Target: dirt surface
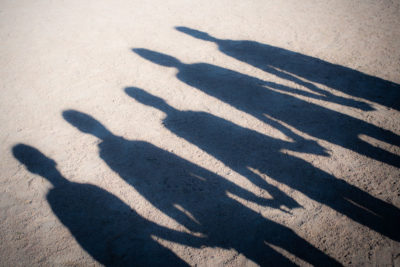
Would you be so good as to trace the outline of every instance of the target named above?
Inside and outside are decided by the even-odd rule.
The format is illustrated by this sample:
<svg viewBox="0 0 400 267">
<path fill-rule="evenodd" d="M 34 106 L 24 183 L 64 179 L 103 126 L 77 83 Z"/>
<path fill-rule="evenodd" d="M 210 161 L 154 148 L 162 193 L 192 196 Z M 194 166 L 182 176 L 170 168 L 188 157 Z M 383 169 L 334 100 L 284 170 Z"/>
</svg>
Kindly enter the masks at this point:
<svg viewBox="0 0 400 267">
<path fill-rule="evenodd" d="M 107 265 L 140 266 L 159 265 L 223 266 L 346 265 L 400 266 L 400 2 L 387 0 L 373 1 L 128 1 L 17 1 L 5 0 L 0 2 L 0 124 L 1 159 L 0 164 L 0 266 L 78 266 Z"/>
</svg>

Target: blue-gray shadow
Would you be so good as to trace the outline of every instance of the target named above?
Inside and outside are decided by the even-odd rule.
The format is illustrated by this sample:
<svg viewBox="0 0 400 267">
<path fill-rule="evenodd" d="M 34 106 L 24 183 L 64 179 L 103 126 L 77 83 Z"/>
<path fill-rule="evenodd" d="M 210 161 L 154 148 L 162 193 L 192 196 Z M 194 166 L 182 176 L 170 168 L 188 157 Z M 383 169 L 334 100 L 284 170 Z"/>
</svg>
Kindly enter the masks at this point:
<svg viewBox="0 0 400 267">
<path fill-rule="evenodd" d="M 229 56 L 284 79 L 289 80 L 305 87 L 317 93 L 313 94 L 298 90 L 281 88 L 281 90 L 292 92 L 310 97 L 361 109 L 366 111 L 374 109 L 364 102 L 356 101 L 346 98 L 336 96 L 318 87 L 311 83 L 312 82 L 321 84 L 355 97 L 362 98 L 395 109 L 400 110 L 400 85 L 380 78 L 369 75 L 353 69 L 335 64 L 313 57 L 274 46 L 249 40 L 240 40 L 220 39 L 212 36 L 208 33 L 186 27 L 180 26 L 174 29 L 198 39 L 215 43 L 221 52 Z M 307 79 L 309 82 L 302 80 Z"/>
<path fill-rule="evenodd" d="M 94 185 L 71 182 L 64 178 L 57 169 L 55 161 L 47 157 L 36 148 L 23 144 L 17 144 L 12 149 L 13 156 L 31 172 L 41 176 L 49 181 L 53 186 L 47 194 L 47 200 L 53 212 L 68 229 L 82 248 L 100 263 L 106 266 L 190 266 L 169 250 L 152 239 L 151 235 L 182 244 L 195 246 L 203 241 L 199 238 L 163 227 L 142 217 L 118 198 L 110 193 Z"/>
<path fill-rule="evenodd" d="M 280 208 L 280 199 L 267 199 L 261 198 L 222 177 L 192 163 L 174 154 L 159 148 L 147 142 L 134 140 L 127 140 L 112 133 L 98 121 L 86 114 L 72 110 L 63 111 L 63 118 L 81 131 L 93 135 L 100 139 L 98 146 L 100 155 L 104 162 L 123 179 L 132 186 L 147 200 L 164 213 L 192 231 L 200 233 L 204 236 L 203 243 L 191 242 L 202 246 L 234 249 L 260 265 L 270 265 L 289 266 L 295 264 L 266 244 L 272 244 L 281 248 L 314 265 L 337 265 L 336 261 L 311 245 L 290 229 L 265 218 L 231 198 L 228 194 L 236 195 L 244 200 L 267 206 Z M 286 205 L 299 206 L 295 201 L 290 200 Z"/>
<path fill-rule="evenodd" d="M 392 132 L 347 115 L 303 100 L 292 95 L 284 94 L 272 89 L 283 88 L 291 89 L 286 86 L 265 81 L 237 72 L 210 64 L 204 63 L 186 64 L 171 56 L 146 49 L 137 48 L 132 51 L 155 64 L 167 67 L 172 67 L 178 69 L 177 78 L 188 85 L 220 100 L 269 124 L 289 136 L 292 134 L 275 121 L 278 120 L 287 124 L 308 135 L 327 141 L 368 157 L 396 167 L 400 167 L 400 156 L 366 142 L 358 137 L 363 134 L 392 145 L 400 146 L 400 137 Z"/>
<path fill-rule="evenodd" d="M 275 180 L 301 192 L 312 199 L 326 205 L 359 223 L 395 240 L 400 240 L 400 233 L 397 223 L 400 219 L 400 210 L 394 206 L 376 198 L 354 186 L 327 173 L 315 167 L 307 161 L 281 152 L 283 150 L 288 150 L 322 155 L 326 155 L 322 147 L 313 141 L 302 138 L 282 125 L 279 129 L 286 128 L 285 132 L 295 141 L 289 142 L 273 138 L 248 129 L 244 128 L 205 112 L 183 111 L 178 110 L 169 105 L 165 101 L 138 88 L 126 88 L 127 94 L 141 103 L 158 109 L 166 114 L 163 124 L 167 129 L 215 157 L 232 169 L 246 177 L 252 182 L 262 188 L 265 184 L 263 179 L 249 170 L 249 167 L 257 170 Z M 277 201 L 283 196 L 283 200 L 288 199 L 286 195 L 282 196 L 280 191 L 271 190 L 271 195 L 275 195 Z M 265 187 L 268 191 L 271 188 Z"/>
</svg>

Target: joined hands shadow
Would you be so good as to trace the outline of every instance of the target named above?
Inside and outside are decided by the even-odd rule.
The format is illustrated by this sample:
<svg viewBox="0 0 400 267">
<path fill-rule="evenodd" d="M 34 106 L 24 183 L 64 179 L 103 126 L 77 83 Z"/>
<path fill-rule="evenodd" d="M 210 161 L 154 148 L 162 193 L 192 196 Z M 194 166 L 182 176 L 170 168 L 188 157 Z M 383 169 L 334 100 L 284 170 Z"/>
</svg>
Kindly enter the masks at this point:
<svg viewBox="0 0 400 267">
<path fill-rule="evenodd" d="M 371 76 L 361 72 L 342 66 L 324 61 L 320 59 L 305 55 L 281 48 L 270 45 L 248 40 L 238 40 L 220 39 L 212 36 L 208 33 L 186 27 L 179 26 L 176 30 L 198 39 L 215 43 L 221 52 L 240 61 L 244 62 L 278 77 L 294 82 L 307 88 L 314 92 L 314 94 L 298 90 L 286 88 L 276 88 L 279 90 L 287 91 L 347 106 L 358 108 L 365 111 L 374 110 L 371 106 L 366 103 L 334 95 L 322 89 L 311 83 L 312 82 L 321 84 L 355 97 L 363 98 L 400 111 L 400 85 L 395 83 Z"/>
<path fill-rule="evenodd" d="M 365 135 L 393 145 L 400 145 L 400 137 L 392 132 L 347 115 L 300 99 L 290 95 L 280 93 L 272 89 L 283 88 L 287 86 L 271 83 L 221 67 L 205 63 L 186 64 L 171 56 L 150 50 L 137 48 L 132 50 L 142 57 L 159 65 L 178 69 L 177 78 L 190 86 L 195 88 L 261 120 L 290 137 L 293 134 L 275 120 L 283 122 L 309 135 L 348 149 L 360 154 L 396 167 L 400 167 L 400 157 L 394 154 L 360 139 L 360 135 Z"/>
<path fill-rule="evenodd" d="M 400 240 L 400 232 L 397 224 L 400 220 L 400 212 L 398 208 L 374 197 L 356 187 L 325 172 L 315 167 L 306 161 L 299 158 L 282 153 L 282 149 L 322 155 L 326 155 L 323 149 L 316 142 L 302 138 L 294 133 L 289 134 L 295 142 L 279 140 L 239 126 L 220 118 L 205 112 L 183 111 L 178 110 L 169 105 L 165 101 L 138 88 L 127 88 L 126 93 L 141 103 L 156 108 L 165 113 L 166 117 L 163 123 L 165 127 L 178 136 L 183 138 L 220 160 L 232 169 L 246 177 L 253 183 L 267 191 L 284 205 L 293 208 L 291 198 L 276 188 L 269 186 L 261 177 L 250 171 L 249 167 L 257 170 L 275 180 L 303 193 L 308 197 L 328 206 L 359 223 L 364 225 L 395 240 Z M 291 132 L 287 128 L 286 133 Z"/>
<path fill-rule="evenodd" d="M 89 253 L 95 260 L 107 266 L 162 266 L 168 263 L 174 266 L 189 266 L 175 254 L 152 239 L 151 234 L 180 244 L 193 245 L 200 243 L 200 238 L 163 227 L 142 217 L 118 198 L 110 193 L 94 185 L 71 182 L 64 178 L 56 168 L 56 162 L 47 157 L 35 148 L 24 144 L 18 144 L 11 149 L 15 158 L 25 165 L 30 172 L 41 176 L 49 181 L 53 187 L 47 194 L 47 199 L 54 213 L 58 218 L 69 230 L 81 247 Z"/>
<path fill-rule="evenodd" d="M 291 261 L 266 244 L 270 244 L 280 247 L 302 259 L 314 265 L 337 265 L 336 261 L 315 248 L 288 228 L 265 218 L 228 196 L 228 192 L 248 201 L 252 201 L 262 205 L 269 205 L 274 206 L 280 199 L 263 199 L 223 178 L 173 154 L 144 141 L 131 141 L 114 135 L 99 122 L 87 114 L 72 110 L 68 110 L 63 113 L 65 119 L 81 131 L 95 136 L 100 139 L 99 148 L 100 157 L 123 179 L 130 184 L 145 198 L 161 211 L 190 230 L 204 235 L 204 241 L 196 244 L 212 247 L 232 248 L 261 265 L 294 265 Z"/>
</svg>

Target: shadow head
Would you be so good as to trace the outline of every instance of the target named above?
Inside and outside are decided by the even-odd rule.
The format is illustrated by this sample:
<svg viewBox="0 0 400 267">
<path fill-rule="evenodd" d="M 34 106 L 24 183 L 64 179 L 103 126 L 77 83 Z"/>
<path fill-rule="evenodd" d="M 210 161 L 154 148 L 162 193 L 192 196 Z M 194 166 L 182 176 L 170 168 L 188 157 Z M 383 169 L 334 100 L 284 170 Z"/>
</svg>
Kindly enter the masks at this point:
<svg viewBox="0 0 400 267">
<path fill-rule="evenodd" d="M 21 163 L 25 165 L 30 172 L 44 176 L 50 171 L 54 171 L 56 167 L 56 162 L 50 158 L 47 157 L 37 149 L 33 147 L 23 144 L 16 144 L 12 149 L 13 156 Z"/>
<path fill-rule="evenodd" d="M 153 95 L 139 88 L 135 87 L 127 87 L 129 88 L 125 88 L 125 90 L 126 94 L 133 98 L 142 104 L 153 107 L 165 112 L 168 112 L 171 108 L 166 102 L 165 100 L 159 97 Z"/>
<path fill-rule="evenodd" d="M 157 52 L 146 49 L 140 48 L 136 48 L 131 50 L 140 56 L 156 64 L 167 67 L 176 67 L 178 68 L 182 63 L 177 59 L 171 56 Z"/>
<path fill-rule="evenodd" d="M 213 37 L 208 34 L 208 33 L 192 29 L 187 27 L 179 26 L 174 28 L 176 29 L 176 30 L 189 35 L 195 38 L 207 41 L 217 41 L 216 38 Z"/>
<path fill-rule="evenodd" d="M 77 128 L 82 132 L 86 133 L 91 134 L 101 139 L 102 139 L 111 134 L 102 124 L 92 117 L 91 116 L 81 112 L 73 110 L 67 110 L 62 113 L 64 119 L 72 125 Z"/>
</svg>

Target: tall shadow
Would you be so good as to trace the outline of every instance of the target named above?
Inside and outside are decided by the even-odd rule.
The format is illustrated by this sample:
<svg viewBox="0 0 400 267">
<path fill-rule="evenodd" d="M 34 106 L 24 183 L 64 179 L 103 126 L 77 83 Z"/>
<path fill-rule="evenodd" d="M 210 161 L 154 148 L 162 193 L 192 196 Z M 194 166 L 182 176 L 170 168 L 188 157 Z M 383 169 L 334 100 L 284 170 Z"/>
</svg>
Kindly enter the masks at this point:
<svg viewBox="0 0 400 267">
<path fill-rule="evenodd" d="M 305 139 L 297 135 L 289 129 L 281 125 L 294 141 L 290 142 L 263 135 L 255 131 L 242 127 L 220 118 L 205 112 L 184 111 L 180 111 L 167 104 L 164 100 L 150 94 L 139 88 L 130 87 L 125 89 L 127 94 L 141 103 L 158 109 L 168 115 L 163 121 L 164 126 L 176 135 L 185 139 L 216 158 L 222 162 L 231 169 L 240 174 L 258 187 L 267 191 L 272 197 L 278 201 L 273 207 L 277 208 L 282 205 L 289 209 L 300 207 L 298 203 L 274 186 L 270 185 L 267 181 L 254 172 L 253 170 L 260 170 L 264 169 L 266 157 L 272 156 L 277 153 L 282 149 L 289 149 L 293 151 L 309 153 L 328 156 L 323 148 L 313 141 Z"/>
<path fill-rule="evenodd" d="M 292 135 L 273 120 L 269 119 L 266 115 L 286 123 L 307 134 L 351 150 L 365 156 L 400 168 L 400 157 L 397 155 L 363 141 L 359 136 L 363 134 L 393 145 L 400 145 L 400 137 L 396 134 L 355 118 L 300 99 L 296 97 L 271 90 L 279 87 L 283 88 L 287 86 L 274 84 L 230 70 L 206 63 L 186 64 L 171 56 L 145 49 L 133 49 L 134 52 L 153 63 L 168 67 L 173 67 L 178 70 L 177 78 L 183 82 L 240 110 L 246 112 L 280 130 L 287 135 Z"/>
<path fill-rule="evenodd" d="M 305 55 L 281 48 L 253 41 L 245 40 L 239 40 L 219 39 L 212 36 L 207 33 L 186 27 L 176 27 L 177 30 L 196 38 L 215 43 L 222 53 L 284 79 L 289 80 L 305 87 L 317 93 L 313 96 L 318 99 L 322 99 L 344 105 L 356 107 L 365 110 L 372 110 L 372 108 L 368 105 L 345 98 L 335 96 L 326 91 L 321 89 L 309 82 L 303 81 L 297 77 L 300 77 L 309 81 L 321 84 L 355 97 L 359 97 L 395 109 L 400 110 L 400 85 L 342 66 L 330 63 L 310 56 Z M 297 89 L 297 93 L 303 93 Z M 312 93 L 307 96 L 313 97 Z"/>
<path fill-rule="evenodd" d="M 152 239 L 150 235 L 154 235 L 183 244 L 193 245 L 200 242 L 200 238 L 165 228 L 143 218 L 118 198 L 106 191 L 94 185 L 70 182 L 57 170 L 55 161 L 47 157 L 35 148 L 24 144 L 17 144 L 12 150 L 14 157 L 27 167 L 29 171 L 47 179 L 54 187 L 47 193 L 47 199 L 54 213 L 58 218 L 69 230 L 81 246 L 85 250 L 96 260 L 105 266 L 163 266 L 167 265 L 178 266 L 189 266 L 186 263 L 169 250 L 165 248 Z"/>
<path fill-rule="evenodd" d="M 72 110 L 62 112 L 65 119 L 81 131 L 95 136 L 100 139 L 99 148 L 100 157 L 117 173 L 157 208 L 190 230 L 200 233 L 204 236 L 206 241 L 200 245 L 233 249 L 261 265 L 281 265 L 286 266 L 293 265 L 292 262 L 272 248 L 270 244 L 277 246 L 314 265 L 336 265 L 336 261 L 315 248 L 291 230 L 279 224 L 264 218 L 259 214 L 247 208 L 235 200 L 229 197 L 228 193 L 235 195 L 245 200 L 256 202 L 263 205 L 273 205 L 273 201 L 260 198 L 223 178 L 175 155 L 144 141 L 130 141 L 114 135 L 99 122 L 88 115 Z"/>
<path fill-rule="evenodd" d="M 137 88 L 127 88 L 126 93 L 141 103 L 158 109 L 166 114 L 163 125 L 175 134 L 183 138 L 219 159 L 229 167 L 245 176 L 249 177 L 253 174 L 248 168 L 256 169 L 279 182 L 283 183 L 305 194 L 310 198 L 322 203 L 347 216 L 355 221 L 395 240 L 400 240 L 400 232 L 397 225 L 400 220 L 400 213 L 399 209 L 378 199 L 342 180 L 337 179 L 333 176 L 313 166 L 309 163 L 299 158 L 281 153 L 282 149 L 318 154 L 324 154 L 323 149 L 315 143 L 300 137 L 296 138 L 294 132 L 291 136 L 296 142 L 289 142 L 269 137 L 248 129 L 241 127 L 223 119 L 204 112 L 182 111 L 176 109 L 169 105 L 163 100 Z"/>
</svg>

